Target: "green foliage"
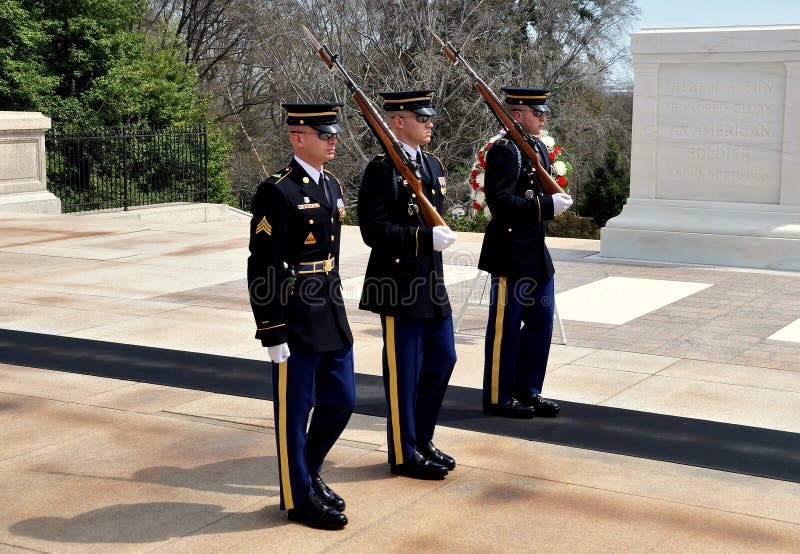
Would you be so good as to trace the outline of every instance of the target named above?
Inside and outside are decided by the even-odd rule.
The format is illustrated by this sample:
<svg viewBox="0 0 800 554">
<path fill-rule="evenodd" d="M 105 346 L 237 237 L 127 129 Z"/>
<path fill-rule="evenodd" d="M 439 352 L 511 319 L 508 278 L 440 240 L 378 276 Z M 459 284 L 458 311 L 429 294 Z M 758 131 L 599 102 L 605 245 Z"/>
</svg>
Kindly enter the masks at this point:
<svg viewBox="0 0 800 554">
<path fill-rule="evenodd" d="M 197 94 L 197 69 L 185 61 L 185 50 L 175 42 L 157 43 L 139 29 L 148 8 L 144 0 L 0 0 L 0 106 L 6 110 L 40 111 L 53 119 L 53 128 L 63 133 L 92 129 L 173 129 L 211 124 L 207 102 Z M 225 134 L 211 129 L 207 141 L 209 200 L 219 202 L 232 202 L 227 167 L 231 143 Z M 167 183 L 185 169 L 180 160 L 161 150 L 160 157 L 141 161 L 138 174 L 141 181 L 130 186 L 159 198 L 165 195 L 186 193 L 181 183 L 172 193 L 148 190 L 148 183 Z M 80 154 L 88 172 L 81 186 L 95 194 L 99 203 L 118 201 L 106 197 L 109 193 L 100 187 L 100 181 L 110 179 L 110 164 L 120 164 L 120 153 L 115 151 L 102 154 Z M 53 182 L 67 204 L 71 193 L 58 183 Z M 135 156 L 131 168 L 137 169 Z M 145 152 L 150 146 L 141 145 Z"/>
<path fill-rule="evenodd" d="M 596 239 L 600 239 L 600 228 L 590 217 L 581 217 L 571 212 L 564 212 L 548 224 L 547 234 L 551 236 L 569 238 Z"/>
<path fill-rule="evenodd" d="M 208 134 L 207 145 L 208 167 L 208 201 L 214 203 L 222 203 L 238 207 L 238 201 L 231 191 L 230 180 L 228 170 L 231 148 L 229 139 L 221 131 L 210 130 Z"/>
<path fill-rule="evenodd" d="M 24 9 L 18 0 L 0 0 L 0 106 L 5 110 L 31 111 L 45 104 L 52 90 L 58 82 L 58 76 L 47 73 L 44 55 L 48 44 L 47 36 L 28 11 Z"/>
<path fill-rule="evenodd" d="M 583 194 L 579 208 L 579 213 L 592 219 L 600 227 L 604 226 L 608 220 L 620 213 L 629 193 L 629 170 L 622 162 L 619 151 L 619 145 L 613 141 L 609 141 L 603 163 L 595 167 L 591 177 L 584 185 Z"/>
<path fill-rule="evenodd" d="M 457 218 L 445 217 L 449 227 L 454 231 L 475 232 L 484 233 L 490 220 L 481 213 L 478 213 L 474 215 Z"/>
</svg>

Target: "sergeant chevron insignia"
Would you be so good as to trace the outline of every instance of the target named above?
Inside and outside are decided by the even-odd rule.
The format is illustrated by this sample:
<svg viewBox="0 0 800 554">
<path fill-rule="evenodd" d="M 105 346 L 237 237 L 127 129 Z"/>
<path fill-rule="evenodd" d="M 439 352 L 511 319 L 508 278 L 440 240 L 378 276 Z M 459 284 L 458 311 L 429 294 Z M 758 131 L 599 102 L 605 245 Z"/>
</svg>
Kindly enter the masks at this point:
<svg viewBox="0 0 800 554">
<path fill-rule="evenodd" d="M 264 216 L 257 226 L 256 229 L 256 234 L 263 232 L 269 236 L 271 236 L 272 228 L 271 224 L 267 220 L 265 216 Z"/>
</svg>

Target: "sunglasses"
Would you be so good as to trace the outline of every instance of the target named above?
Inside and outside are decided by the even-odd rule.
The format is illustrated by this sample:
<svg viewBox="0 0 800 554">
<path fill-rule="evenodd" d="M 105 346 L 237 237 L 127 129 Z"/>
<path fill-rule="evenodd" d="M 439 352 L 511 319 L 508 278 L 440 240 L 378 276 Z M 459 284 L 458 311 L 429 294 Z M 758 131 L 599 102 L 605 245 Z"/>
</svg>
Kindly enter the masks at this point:
<svg viewBox="0 0 800 554">
<path fill-rule="evenodd" d="M 333 138 L 337 138 L 339 133 L 325 132 L 311 132 L 295 131 L 291 131 L 292 133 L 299 134 L 308 134 L 317 135 L 321 141 L 328 141 Z"/>
<path fill-rule="evenodd" d="M 432 119 L 432 116 L 428 115 L 422 115 L 418 114 L 414 116 L 396 116 L 404 119 L 409 118 L 415 118 L 417 122 L 424 124 L 425 123 Z"/>
<path fill-rule="evenodd" d="M 547 112 L 535 109 L 527 110 L 519 109 L 515 109 L 515 111 L 528 111 L 532 112 L 535 117 L 541 117 L 547 115 Z"/>
</svg>

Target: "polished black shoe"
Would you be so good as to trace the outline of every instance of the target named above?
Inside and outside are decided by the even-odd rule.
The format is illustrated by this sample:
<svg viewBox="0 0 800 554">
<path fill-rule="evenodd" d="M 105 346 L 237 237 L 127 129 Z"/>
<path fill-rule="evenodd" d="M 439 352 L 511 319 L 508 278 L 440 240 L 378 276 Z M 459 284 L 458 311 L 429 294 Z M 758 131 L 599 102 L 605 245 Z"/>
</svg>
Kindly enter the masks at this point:
<svg viewBox="0 0 800 554">
<path fill-rule="evenodd" d="M 428 458 L 415 449 L 412 455 L 401 464 L 391 464 L 391 473 L 419 479 L 432 480 L 436 480 L 443 479 L 448 473 L 447 467 Z"/>
<path fill-rule="evenodd" d="M 429 459 L 444 466 L 449 470 L 453 470 L 456 466 L 456 462 L 454 458 L 435 447 L 431 440 L 427 443 L 418 447 L 419 452 Z"/>
<path fill-rule="evenodd" d="M 307 502 L 302 505 L 288 510 L 288 515 L 289 519 L 318 529 L 333 530 L 342 529 L 348 522 L 347 518 L 344 514 L 325 504 L 316 494 L 312 492 L 309 497 Z"/>
<path fill-rule="evenodd" d="M 483 409 L 484 414 L 508 418 L 525 419 L 533 419 L 535 411 L 533 406 L 526 405 L 514 399 L 511 400 L 502 404 L 484 404 Z"/>
<path fill-rule="evenodd" d="M 328 506 L 340 512 L 344 512 L 346 505 L 344 500 L 324 482 L 319 474 L 313 474 L 311 477 L 311 486 L 315 494 Z"/>
<path fill-rule="evenodd" d="M 560 413 L 560 408 L 558 404 L 551 400 L 543 398 L 539 395 L 527 394 L 529 395 L 520 395 L 519 400 L 523 404 L 534 408 L 536 417 L 555 417 Z"/>
</svg>

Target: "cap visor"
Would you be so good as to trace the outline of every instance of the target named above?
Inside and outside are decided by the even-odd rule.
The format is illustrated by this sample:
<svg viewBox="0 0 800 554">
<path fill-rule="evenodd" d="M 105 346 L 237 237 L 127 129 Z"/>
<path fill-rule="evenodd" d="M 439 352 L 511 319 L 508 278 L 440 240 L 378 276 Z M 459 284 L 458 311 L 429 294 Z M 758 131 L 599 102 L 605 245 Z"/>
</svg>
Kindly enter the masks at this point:
<svg viewBox="0 0 800 554">
<path fill-rule="evenodd" d="M 439 114 L 434 108 L 430 107 L 420 107 L 422 108 L 417 108 L 409 110 L 419 115 L 435 116 Z"/>
<path fill-rule="evenodd" d="M 320 124 L 316 125 L 309 125 L 314 129 L 320 132 L 339 134 L 341 134 L 342 130 L 337 124 Z"/>
</svg>

